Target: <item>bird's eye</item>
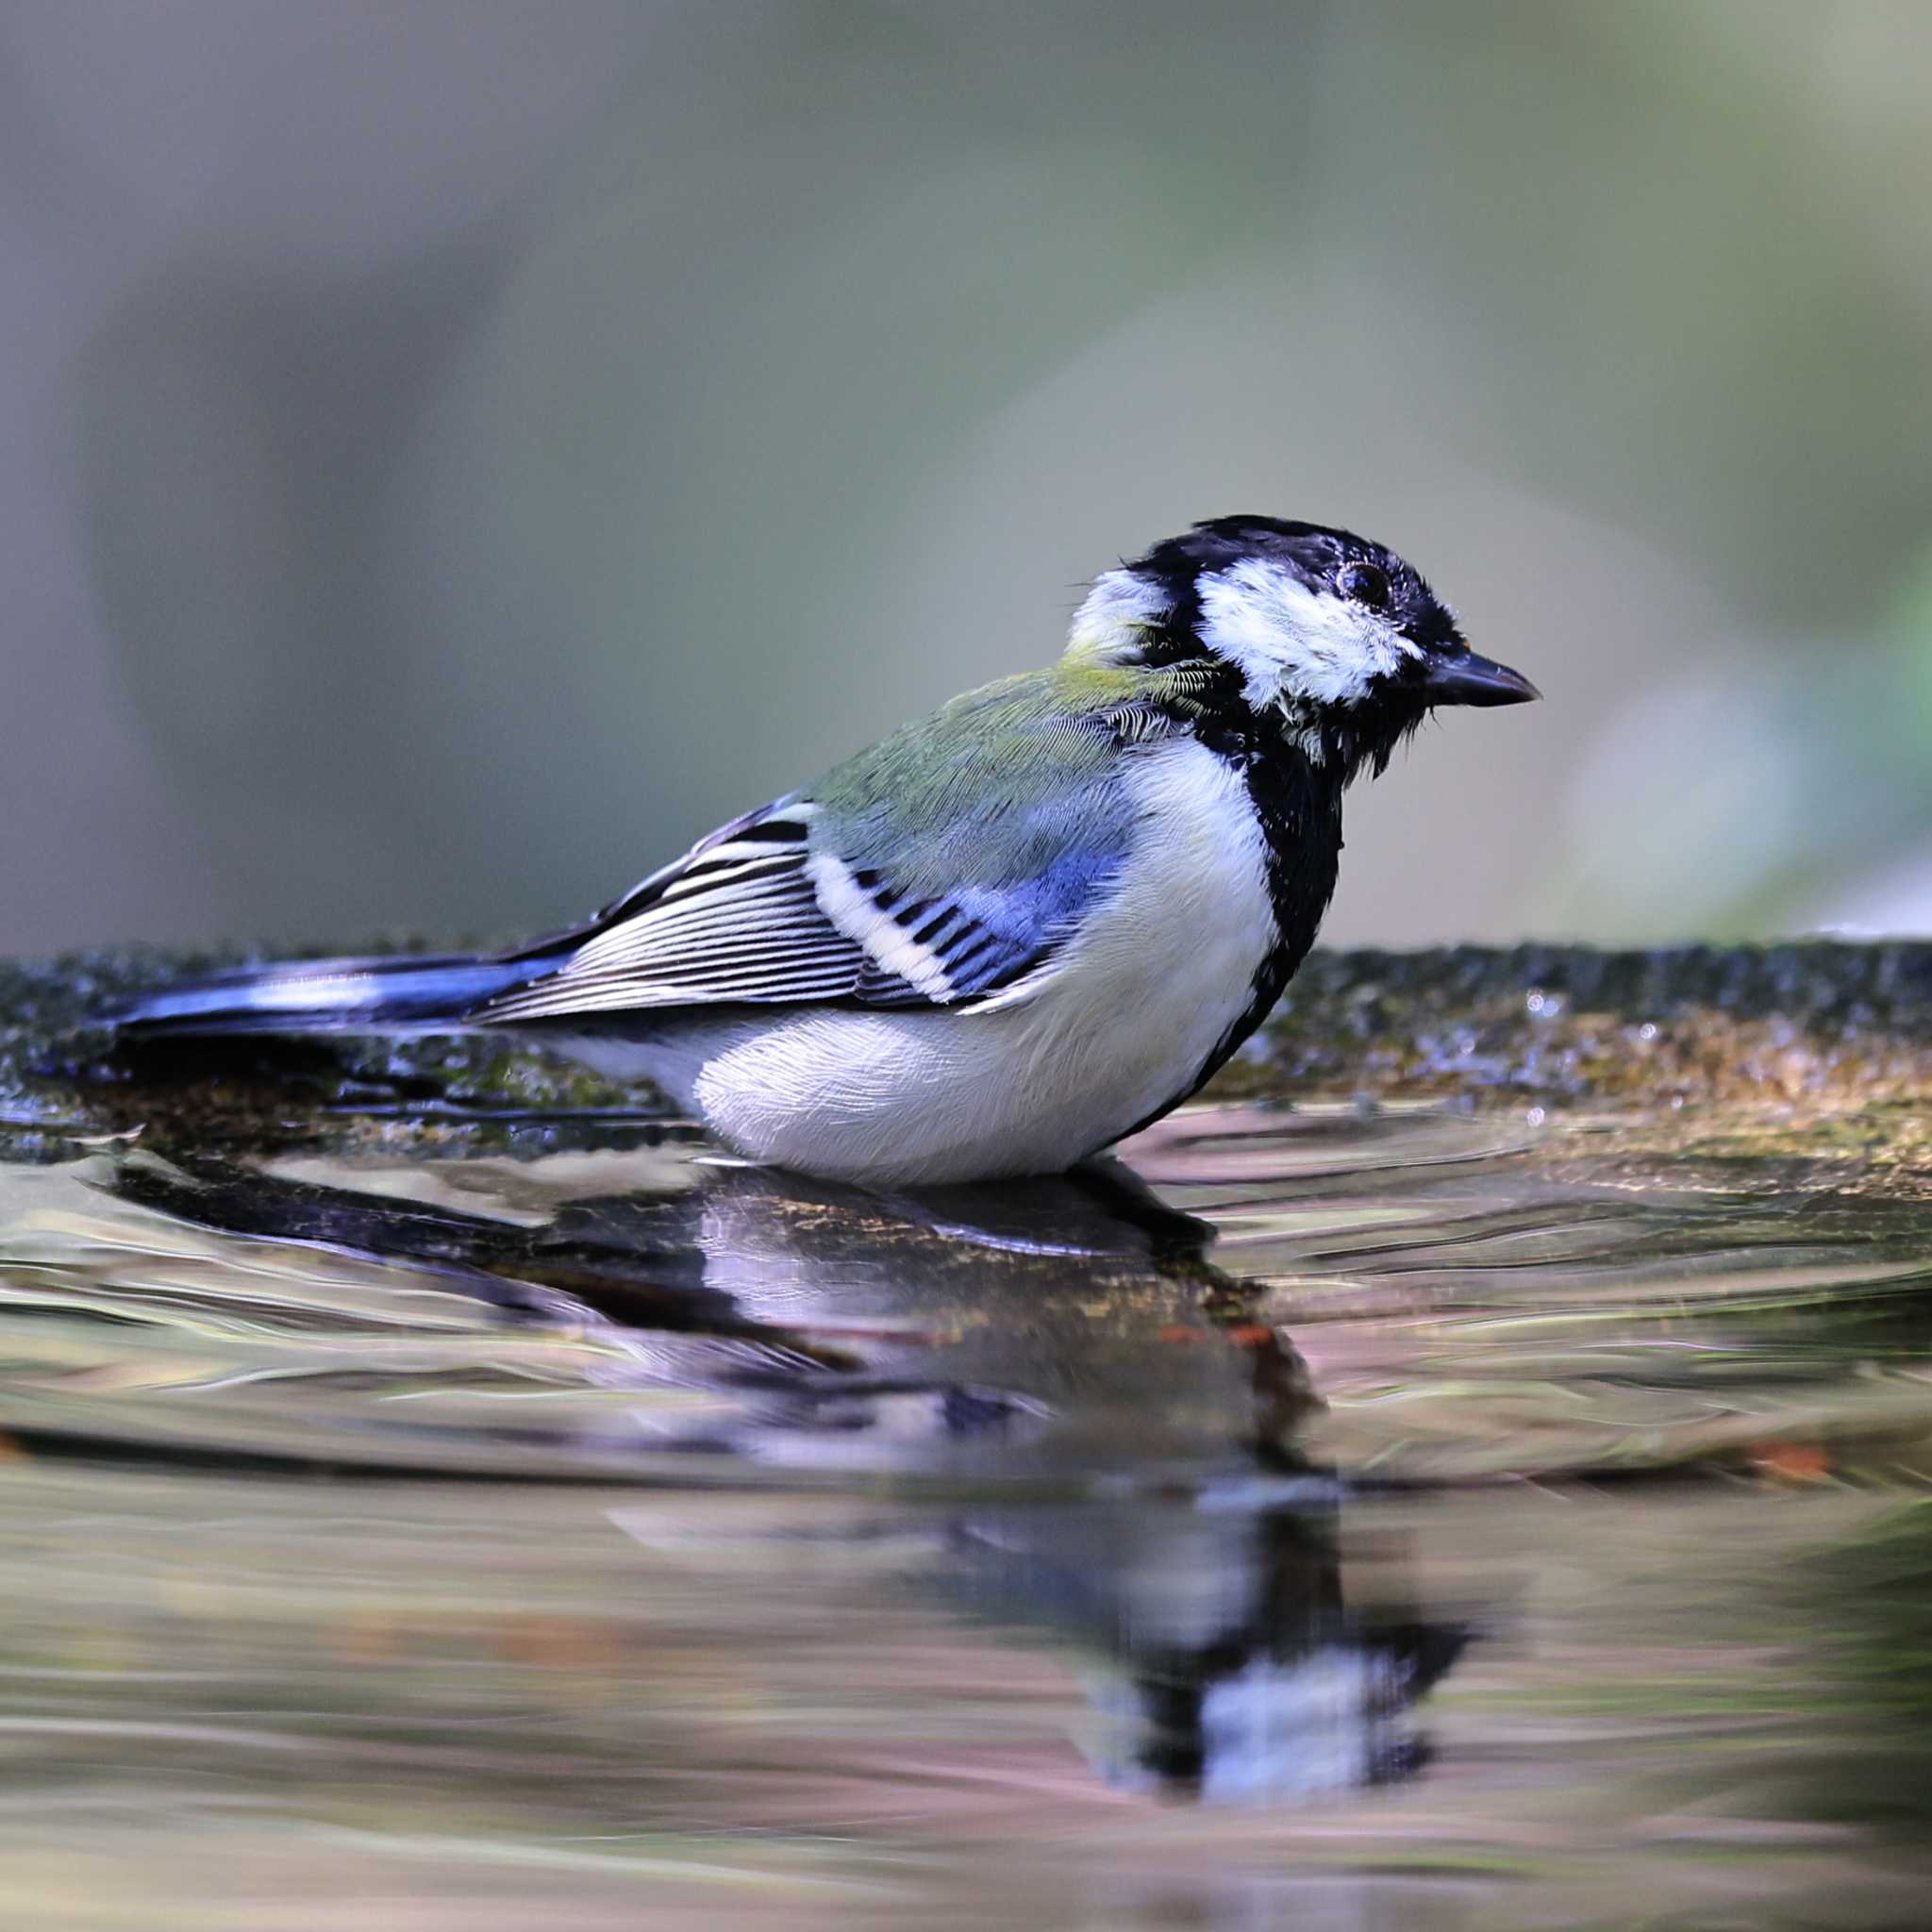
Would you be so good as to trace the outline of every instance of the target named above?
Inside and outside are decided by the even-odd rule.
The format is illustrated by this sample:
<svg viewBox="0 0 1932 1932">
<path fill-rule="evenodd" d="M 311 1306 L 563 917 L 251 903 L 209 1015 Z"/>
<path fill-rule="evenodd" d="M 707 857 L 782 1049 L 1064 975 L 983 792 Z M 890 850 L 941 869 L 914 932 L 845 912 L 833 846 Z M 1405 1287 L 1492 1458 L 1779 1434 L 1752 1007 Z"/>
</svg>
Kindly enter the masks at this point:
<svg viewBox="0 0 1932 1932">
<path fill-rule="evenodd" d="M 1354 562 L 1343 566 L 1338 574 L 1336 585 L 1343 595 L 1353 601 L 1378 609 L 1387 606 L 1391 593 L 1391 584 L 1387 574 L 1377 566 L 1364 562 Z"/>
</svg>

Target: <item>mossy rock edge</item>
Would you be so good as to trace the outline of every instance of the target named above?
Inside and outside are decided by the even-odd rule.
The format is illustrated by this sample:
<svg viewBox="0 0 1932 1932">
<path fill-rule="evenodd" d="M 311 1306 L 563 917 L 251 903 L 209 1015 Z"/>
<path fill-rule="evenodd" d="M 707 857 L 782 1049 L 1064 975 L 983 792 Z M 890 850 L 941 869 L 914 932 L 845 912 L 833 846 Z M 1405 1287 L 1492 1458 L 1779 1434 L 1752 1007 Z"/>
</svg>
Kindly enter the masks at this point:
<svg viewBox="0 0 1932 1932">
<path fill-rule="evenodd" d="M 1812 1152 L 1823 1131 L 1845 1161 L 1921 1167 L 1919 1108 L 1932 1094 L 1932 942 L 1816 942 L 1744 947 L 1692 946 L 1618 952 L 1550 945 L 1316 952 L 1303 967 L 1276 1013 L 1209 1088 L 1209 1097 L 1280 1102 L 1341 1097 L 1450 1101 L 1478 1108 L 1559 1108 L 1648 1120 L 1653 1143 L 1685 1152 L 1740 1134 L 1761 1152 L 1767 1124 L 1802 1135 Z M 144 1130 L 158 1143 L 185 1135 L 231 1147 L 379 1137 L 432 1148 L 486 1136 L 554 1142 L 562 1122 L 622 1119 L 641 1132 L 669 1119 L 658 1097 L 491 1037 L 240 1043 L 131 1056 L 118 1049 L 106 1016 L 131 994 L 252 956 L 242 949 L 175 953 L 140 947 L 0 964 L 0 1116 L 14 1158 L 48 1158 L 87 1136 Z M 397 941 L 361 951 L 411 951 Z"/>
</svg>

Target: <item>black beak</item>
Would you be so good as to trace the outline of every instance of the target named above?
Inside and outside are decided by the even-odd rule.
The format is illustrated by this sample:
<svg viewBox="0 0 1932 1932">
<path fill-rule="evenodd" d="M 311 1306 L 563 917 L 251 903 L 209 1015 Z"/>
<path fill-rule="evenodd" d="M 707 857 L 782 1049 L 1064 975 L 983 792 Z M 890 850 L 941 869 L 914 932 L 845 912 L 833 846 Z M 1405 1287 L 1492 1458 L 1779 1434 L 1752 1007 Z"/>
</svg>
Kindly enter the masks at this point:
<svg viewBox="0 0 1932 1932">
<path fill-rule="evenodd" d="M 1534 685 L 1515 670 L 1472 653 L 1452 657 L 1431 657 L 1424 681 L 1424 690 L 1430 706 L 1454 705 L 1486 707 L 1507 705 L 1534 700 L 1541 696 Z"/>
</svg>

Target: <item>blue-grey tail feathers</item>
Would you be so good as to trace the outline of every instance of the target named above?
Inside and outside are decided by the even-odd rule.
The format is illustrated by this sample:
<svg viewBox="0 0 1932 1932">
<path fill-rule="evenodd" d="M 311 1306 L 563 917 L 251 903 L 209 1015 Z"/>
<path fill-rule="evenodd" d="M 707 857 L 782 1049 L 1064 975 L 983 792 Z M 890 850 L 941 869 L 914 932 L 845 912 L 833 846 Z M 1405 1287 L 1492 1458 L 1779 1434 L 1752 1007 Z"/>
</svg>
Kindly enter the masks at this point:
<svg viewBox="0 0 1932 1932">
<path fill-rule="evenodd" d="M 553 970 L 552 961 L 455 955 L 443 957 L 348 958 L 289 962 L 232 970 L 182 983 L 135 1001 L 111 1017 L 118 1028 L 135 1038 L 341 1031 L 435 1030 L 461 1024 L 466 1015 L 483 1001 Z"/>
</svg>

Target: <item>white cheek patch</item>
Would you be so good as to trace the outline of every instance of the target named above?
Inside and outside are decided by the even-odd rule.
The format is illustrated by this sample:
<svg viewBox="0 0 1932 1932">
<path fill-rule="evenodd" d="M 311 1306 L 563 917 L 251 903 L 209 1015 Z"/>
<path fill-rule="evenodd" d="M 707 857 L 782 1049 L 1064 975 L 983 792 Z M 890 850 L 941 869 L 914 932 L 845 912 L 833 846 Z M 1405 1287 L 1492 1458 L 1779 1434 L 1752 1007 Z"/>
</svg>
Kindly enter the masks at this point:
<svg viewBox="0 0 1932 1932">
<path fill-rule="evenodd" d="M 1071 623 L 1069 647 L 1108 662 L 1135 662 L 1141 656 L 1145 644 L 1144 631 L 1166 615 L 1170 603 L 1158 586 L 1124 568 L 1100 575 Z"/>
<path fill-rule="evenodd" d="M 1252 706 L 1299 702 L 1318 708 L 1345 707 L 1363 700 L 1375 677 L 1387 675 L 1422 654 L 1374 613 L 1337 593 L 1312 590 L 1286 570 L 1259 558 L 1248 558 L 1197 579 L 1203 639 L 1216 653 L 1239 667 L 1244 678 L 1244 695 Z"/>
</svg>

